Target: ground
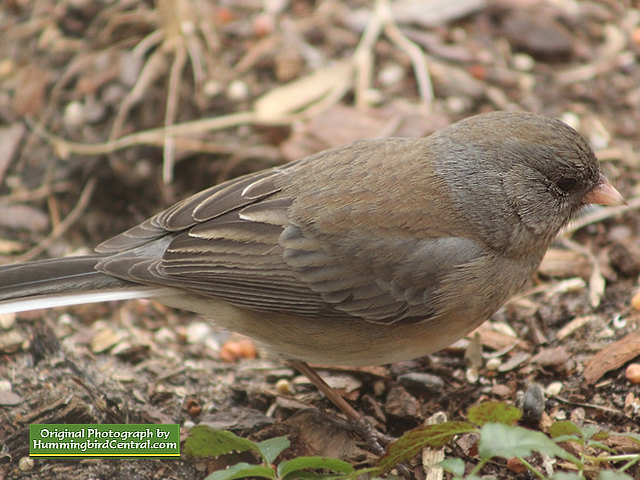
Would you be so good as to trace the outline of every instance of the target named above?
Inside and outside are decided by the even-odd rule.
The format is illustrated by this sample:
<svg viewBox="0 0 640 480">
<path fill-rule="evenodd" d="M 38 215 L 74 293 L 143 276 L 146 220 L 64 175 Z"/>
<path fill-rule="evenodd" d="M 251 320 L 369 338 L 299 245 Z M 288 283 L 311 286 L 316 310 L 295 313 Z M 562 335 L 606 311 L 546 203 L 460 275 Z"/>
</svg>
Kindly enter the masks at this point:
<svg viewBox="0 0 640 480">
<path fill-rule="evenodd" d="M 396 436 L 442 410 L 451 419 L 463 419 L 468 407 L 490 398 L 518 404 L 531 384 L 545 391 L 544 415 L 537 429 L 563 418 L 617 432 L 637 432 L 640 390 L 631 365 L 640 351 L 636 324 L 640 316 L 640 297 L 635 297 L 640 271 L 639 177 L 640 121 L 640 4 L 631 1 L 595 0 L 591 2 L 519 0 L 412 1 L 379 2 L 320 0 L 231 1 L 167 0 L 157 2 L 77 0 L 9 0 L 0 7 L 0 250 L 2 264 L 83 252 L 185 196 L 222 180 L 363 138 L 386 136 L 422 136 L 472 114 L 494 110 L 527 110 L 561 118 L 579 130 L 595 149 L 606 175 L 628 200 L 628 206 L 587 212 L 554 244 L 533 281 L 474 335 L 431 357 L 396 365 L 362 369 L 321 369 L 322 374 L 382 430 Z M 33 312 L 0 318 L 0 478 L 202 478 L 223 464 L 183 457 L 179 460 L 28 460 L 29 423 L 149 423 L 210 424 L 256 440 L 287 434 L 293 444 L 285 456 L 312 454 L 340 456 L 357 465 L 373 461 L 362 442 L 333 420 L 338 412 L 303 378 L 264 351 L 254 358 L 251 345 L 195 316 L 139 300 Z M 460 441 L 446 453 L 474 463 L 469 446 Z M 515 476 L 498 463 L 486 469 L 500 478 Z M 425 478 L 419 461 L 408 465 L 414 478 Z"/>
</svg>

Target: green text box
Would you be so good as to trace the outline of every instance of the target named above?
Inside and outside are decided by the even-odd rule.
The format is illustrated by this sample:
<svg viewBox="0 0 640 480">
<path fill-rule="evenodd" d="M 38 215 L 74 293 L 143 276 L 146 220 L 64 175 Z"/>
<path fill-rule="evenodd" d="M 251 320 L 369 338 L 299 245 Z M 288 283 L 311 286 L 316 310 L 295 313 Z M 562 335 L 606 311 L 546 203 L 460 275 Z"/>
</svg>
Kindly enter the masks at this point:
<svg viewBox="0 0 640 480">
<path fill-rule="evenodd" d="M 29 449 L 31 457 L 147 457 L 152 456 L 157 457 L 180 456 L 180 432 L 178 424 L 105 424 L 97 425 L 75 424 L 30 424 Z"/>
</svg>

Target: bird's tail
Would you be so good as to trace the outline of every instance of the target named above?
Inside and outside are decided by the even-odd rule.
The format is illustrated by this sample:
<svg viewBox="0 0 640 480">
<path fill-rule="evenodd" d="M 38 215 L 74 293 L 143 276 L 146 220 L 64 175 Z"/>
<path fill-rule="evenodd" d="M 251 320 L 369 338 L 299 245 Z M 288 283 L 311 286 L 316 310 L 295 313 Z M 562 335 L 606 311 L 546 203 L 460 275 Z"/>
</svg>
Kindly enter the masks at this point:
<svg viewBox="0 0 640 480">
<path fill-rule="evenodd" d="M 96 270 L 96 266 L 104 257 L 97 255 L 91 255 L 36 261 L 20 264 L 0 266 L 0 314 L 88 303 L 139 298 L 147 298 L 160 295 L 166 288 L 141 285 L 107 275 Z"/>
</svg>

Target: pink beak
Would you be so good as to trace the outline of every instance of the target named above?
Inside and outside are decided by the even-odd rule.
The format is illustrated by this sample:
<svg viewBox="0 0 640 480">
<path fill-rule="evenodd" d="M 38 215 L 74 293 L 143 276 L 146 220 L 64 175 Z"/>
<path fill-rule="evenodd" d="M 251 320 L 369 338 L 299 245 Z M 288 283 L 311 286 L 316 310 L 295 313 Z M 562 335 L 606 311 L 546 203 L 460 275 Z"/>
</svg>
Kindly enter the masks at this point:
<svg viewBox="0 0 640 480">
<path fill-rule="evenodd" d="M 627 203 L 620 193 L 617 191 L 605 177 L 601 175 L 599 183 L 585 194 L 582 199 L 582 204 L 592 204 L 613 206 L 616 205 L 623 205 Z"/>
</svg>

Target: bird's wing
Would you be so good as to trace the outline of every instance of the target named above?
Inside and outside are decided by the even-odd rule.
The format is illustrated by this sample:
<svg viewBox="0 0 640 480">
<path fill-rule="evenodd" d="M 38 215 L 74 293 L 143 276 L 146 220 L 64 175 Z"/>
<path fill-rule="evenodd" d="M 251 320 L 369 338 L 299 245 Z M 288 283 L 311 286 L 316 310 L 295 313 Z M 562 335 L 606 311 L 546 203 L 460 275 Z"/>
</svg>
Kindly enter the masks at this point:
<svg viewBox="0 0 640 480">
<path fill-rule="evenodd" d="M 309 169 L 299 161 L 286 166 L 239 178 L 196 194 L 128 231 L 100 245 L 97 251 L 112 254 L 96 267 L 104 273 L 144 284 L 175 287 L 258 311 L 284 313 L 310 317 L 361 318 L 382 323 L 420 320 L 433 316 L 438 287 L 446 273 L 481 256 L 482 250 L 473 241 L 458 237 L 400 236 L 395 232 L 349 224 L 344 232 L 325 231 L 313 222 L 314 211 L 307 211 L 310 220 L 291 216 L 292 207 L 298 200 L 289 187 L 293 183 L 313 197 L 313 183 L 304 178 Z M 359 175 L 353 169 L 332 174 Z M 315 214 L 325 218 L 334 214 L 330 210 Z"/>
</svg>

